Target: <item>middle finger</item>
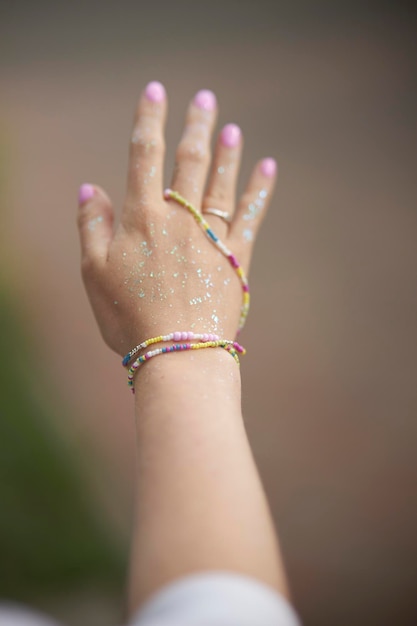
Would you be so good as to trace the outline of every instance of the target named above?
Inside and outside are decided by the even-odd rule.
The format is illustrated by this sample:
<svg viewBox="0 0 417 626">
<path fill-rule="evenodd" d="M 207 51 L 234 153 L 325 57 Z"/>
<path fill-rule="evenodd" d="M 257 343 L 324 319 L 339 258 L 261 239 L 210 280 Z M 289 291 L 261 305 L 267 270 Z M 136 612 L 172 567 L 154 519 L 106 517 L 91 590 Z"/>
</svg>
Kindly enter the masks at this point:
<svg viewBox="0 0 417 626">
<path fill-rule="evenodd" d="M 187 113 L 185 127 L 176 154 L 176 163 L 171 188 L 181 194 L 200 211 L 202 199 L 211 157 L 210 150 L 211 139 L 217 113 L 217 104 L 215 95 L 211 91 L 203 90 L 198 92 L 189 106 Z"/>
</svg>

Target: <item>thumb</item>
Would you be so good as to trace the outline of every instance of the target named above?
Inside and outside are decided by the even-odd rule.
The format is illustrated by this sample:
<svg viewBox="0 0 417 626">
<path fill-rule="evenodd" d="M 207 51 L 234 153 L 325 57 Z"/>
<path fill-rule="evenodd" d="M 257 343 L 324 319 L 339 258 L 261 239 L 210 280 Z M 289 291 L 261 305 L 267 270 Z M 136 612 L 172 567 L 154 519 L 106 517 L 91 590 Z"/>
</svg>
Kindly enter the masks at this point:
<svg viewBox="0 0 417 626">
<path fill-rule="evenodd" d="M 82 259 L 87 261 L 106 260 L 108 252 L 109 245 L 113 235 L 113 225 L 114 215 L 112 205 L 110 200 L 106 193 L 99 187 L 91 184 L 84 184 L 80 186 L 78 198 L 79 203 L 78 220 L 78 224 L 81 247 Z"/>
</svg>

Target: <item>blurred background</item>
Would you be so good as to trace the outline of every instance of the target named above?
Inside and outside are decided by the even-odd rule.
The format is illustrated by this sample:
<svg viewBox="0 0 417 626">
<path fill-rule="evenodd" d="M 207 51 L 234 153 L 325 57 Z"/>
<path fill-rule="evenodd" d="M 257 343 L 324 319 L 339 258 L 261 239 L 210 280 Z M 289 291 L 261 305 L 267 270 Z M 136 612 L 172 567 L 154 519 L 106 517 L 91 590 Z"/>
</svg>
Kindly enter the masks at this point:
<svg viewBox="0 0 417 626">
<path fill-rule="evenodd" d="M 275 155 L 281 169 L 278 190 L 260 238 L 251 275 L 253 306 L 243 340 L 249 353 L 243 364 L 245 421 L 280 534 L 295 604 L 306 626 L 417 624 L 416 578 L 417 284 L 415 17 L 410 3 L 360 3 L 284 1 L 66 2 L 2 1 L 0 9 L 0 316 L 0 598 L 28 603 L 71 626 L 114 626 L 122 621 L 135 470 L 133 407 L 119 360 L 100 339 L 81 283 L 75 218 L 78 186 L 85 181 L 103 185 L 119 209 L 123 203 L 128 144 L 135 101 L 148 80 L 162 80 L 169 94 L 167 184 L 186 104 L 199 88 L 214 89 L 220 104 L 219 126 L 232 121 L 242 126 L 245 140 L 242 182 L 257 158 Z"/>
</svg>

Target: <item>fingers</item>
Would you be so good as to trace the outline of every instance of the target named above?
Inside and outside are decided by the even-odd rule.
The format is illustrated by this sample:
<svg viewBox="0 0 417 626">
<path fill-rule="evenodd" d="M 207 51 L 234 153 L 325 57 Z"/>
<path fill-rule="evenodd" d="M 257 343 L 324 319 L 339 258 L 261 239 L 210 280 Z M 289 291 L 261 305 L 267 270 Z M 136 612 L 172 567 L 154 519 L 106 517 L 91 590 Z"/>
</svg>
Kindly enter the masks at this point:
<svg viewBox="0 0 417 626">
<path fill-rule="evenodd" d="M 130 146 L 128 173 L 128 184 L 126 208 L 121 220 L 126 223 L 136 223 L 140 213 L 141 205 L 154 204 L 162 198 L 163 184 L 163 172 L 165 148 L 164 131 L 167 107 L 167 102 L 165 89 L 161 83 L 155 81 L 148 84 L 140 98 L 136 112 Z"/>
<path fill-rule="evenodd" d="M 219 136 L 217 143 L 208 186 L 203 201 L 203 213 L 208 209 L 207 219 L 213 227 L 216 232 L 223 233 L 227 232 L 228 226 L 227 222 L 221 217 L 210 214 L 210 210 L 214 209 L 228 214 L 232 217 L 235 205 L 236 186 L 242 151 L 242 134 L 240 128 L 234 124 L 227 124 L 222 130 Z"/>
<path fill-rule="evenodd" d="M 84 184 L 80 187 L 79 194 L 79 201 L 78 224 L 81 247 L 82 261 L 84 265 L 103 262 L 107 259 L 108 251 L 111 239 L 113 234 L 112 229 L 114 216 L 110 200 L 107 195 L 101 188 L 88 184 Z"/>
<path fill-rule="evenodd" d="M 217 113 L 217 104 L 215 95 L 211 91 L 203 90 L 198 92 L 189 106 L 186 118 L 185 128 L 176 153 L 176 165 L 174 175 L 170 187 L 182 195 L 197 208 L 200 209 L 210 161 L 210 144 Z"/>
<path fill-rule="evenodd" d="M 247 248 L 248 254 L 251 249 L 251 244 L 254 240 L 265 215 L 275 185 L 277 172 L 277 165 L 275 160 L 271 158 L 266 158 L 259 162 L 255 167 L 252 173 L 247 187 L 240 201 L 231 226 L 230 237 L 241 250 Z"/>
</svg>

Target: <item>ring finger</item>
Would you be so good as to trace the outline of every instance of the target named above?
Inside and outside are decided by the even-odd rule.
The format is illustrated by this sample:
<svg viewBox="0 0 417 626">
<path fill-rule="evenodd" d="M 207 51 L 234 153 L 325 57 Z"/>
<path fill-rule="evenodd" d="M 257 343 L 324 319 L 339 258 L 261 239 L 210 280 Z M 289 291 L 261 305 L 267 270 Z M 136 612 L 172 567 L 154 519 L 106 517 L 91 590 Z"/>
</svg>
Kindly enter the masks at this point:
<svg viewBox="0 0 417 626">
<path fill-rule="evenodd" d="M 211 171 L 208 187 L 203 202 L 203 213 L 206 213 L 208 219 L 216 231 L 227 233 L 228 223 L 227 217 L 232 218 L 235 205 L 236 186 L 242 151 L 242 134 L 240 128 L 234 124 L 227 124 L 222 130 L 219 136 L 217 143 L 214 160 Z"/>
</svg>

